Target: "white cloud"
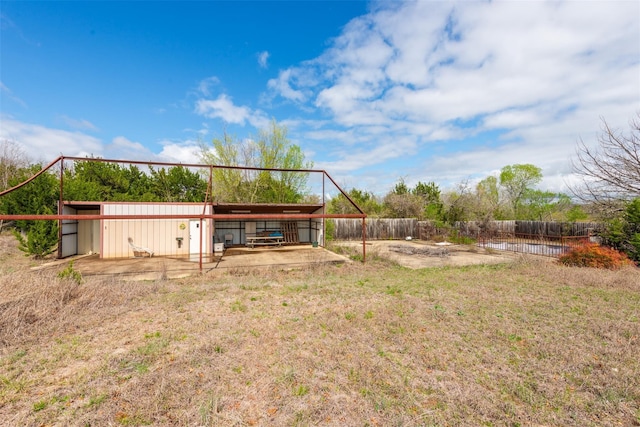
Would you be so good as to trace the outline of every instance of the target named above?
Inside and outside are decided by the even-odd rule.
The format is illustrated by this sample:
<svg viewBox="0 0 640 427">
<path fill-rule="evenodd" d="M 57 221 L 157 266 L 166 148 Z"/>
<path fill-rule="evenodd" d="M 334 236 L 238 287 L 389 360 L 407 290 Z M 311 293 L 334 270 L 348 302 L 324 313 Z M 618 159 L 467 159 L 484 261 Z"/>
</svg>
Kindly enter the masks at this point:
<svg viewBox="0 0 640 427">
<path fill-rule="evenodd" d="M 201 99 L 196 102 L 196 113 L 209 118 L 218 118 L 223 120 L 228 123 L 244 125 L 250 115 L 250 109 L 247 107 L 241 107 L 234 105 L 231 98 L 224 94 L 221 94 L 218 98 L 213 100 L 205 99 Z"/>
<path fill-rule="evenodd" d="M 252 110 L 248 107 L 244 106 L 236 106 L 230 97 L 224 94 L 220 94 L 217 99 L 200 99 L 196 101 L 195 112 L 198 114 L 211 119 L 220 119 L 227 123 L 243 125 L 247 122 L 257 128 L 262 128 L 270 121 L 263 111 L 256 110 Z"/>
<path fill-rule="evenodd" d="M 277 79 L 270 79 L 267 84 L 267 87 L 271 90 L 278 93 L 278 95 L 288 100 L 299 102 L 303 102 L 307 100 L 307 97 L 302 90 L 294 90 L 291 85 L 291 81 L 296 81 L 298 73 L 296 69 L 288 69 L 280 72 Z"/>
<path fill-rule="evenodd" d="M 123 136 L 117 136 L 106 148 L 106 157 L 114 159 L 148 161 L 157 161 L 174 163 L 190 163 L 188 164 L 200 163 L 199 155 L 200 147 L 198 142 L 193 140 L 179 141 L 170 141 L 166 140 L 159 143 L 162 148 L 158 154 L 145 147 L 142 143 L 133 141 Z"/>
<path fill-rule="evenodd" d="M 349 150 L 324 150 L 323 166 L 329 170 L 354 171 L 402 157 L 416 164 L 415 173 L 430 174 L 429 180 L 451 182 L 516 163 L 535 163 L 554 178 L 544 181 L 551 189 L 570 173 L 569 162 L 579 135 L 594 141 L 602 117 L 623 128 L 640 106 L 640 28 L 637 24 L 640 8 L 639 2 L 442 2 L 414 1 L 398 3 L 376 3 L 370 13 L 352 20 L 321 56 L 280 72 L 278 78 L 268 81 L 268 89 L 282 98 L 322 110 L 331 118 L 331 124 L 310 130 L 299 140 L 312 139 L 331 147 L 331 141 L 349 143 Z M 392 141 L 412 141 L 406 146 Z"/>
<path fill-rule="evenodd" d="M 50 161 L 62 155 L 82 157 L 92 155 L 100 156 L 103 152 L 103 147 L 101 141 L 95 137 L 78 132 L 72 132 L 64 130 L 48 128 L 44 126 L 20 122 L 10 117 L 0 116 L 0 138 L 17 142 L 26 153 L 32 161 Z"/>
<path fill-rule="evenodd" d="M 200 146 L 198 141 L 191 140 L 181 141 L 160 141 L 161 149 L 157 154 L 144 146 L 141 142 L 133 141 L 124 136 L 116 136 L 109 144 L 104 144 L 97 138 L 78 132 L 71 132 L 64 130 L 47 128 L 43 126 L 23 123 L 10 117 L 0 116 L 0 138 L 16 142 L 21 149 L 27 154 L 29 161 L 47 163 L 62 155 L 70 157 L 82 157 L 93 156 L 119 160 L 158 161 L 182 163 L 201 163 L 199 158 Z"/>
<path fill-rule="evenodd" d="M 144 152 L 148 151 L 146 147 L 142 144 L 138 142 L 131 141 L 123 136 L 118 136 L 113 139 L 112 142 L 107 148 L 114 151 L 126 152 L 131 153 L 137 153 Z"/>
<path fill-rule="evenodd" d="M 87 120 L 83 119 L 75 119 L 64 115 L 59 116 L 59 120 L 68 126 L 74 129 L 86 131 L 94 131 L 94 132 L 99 130 L 94 124 Z"/>
<path fill-rule="evenodd" d="M 197 91 L 201 94 L 205 96 L 210 96 L 211 94 L 211 87 L 218 85 L 220 83 L 219 79 L 215 76 L 211 76 L 202 80 L 198 83 L 198 86 Z"/>
<path fill-rule="evenodd" d="M 268 66 L 268 60 L 270 55 L 268 51 L 265 51 L 258 53 L 257 58 L 258 56 L 258 63 L 261 68 L 265 68 L 265 70 Z"/>
<path fill-rule="evenodd" d="M 162 142 L 163 149 L 158 155 L 159 158 L 165 161 L 189 164 L 199 164 L 201 161 L 199 156 L 200 148 L 199 144 L 193 141 L 189 141 L 180 143 L 164 141 L 166 142 Z"/>
</svg>

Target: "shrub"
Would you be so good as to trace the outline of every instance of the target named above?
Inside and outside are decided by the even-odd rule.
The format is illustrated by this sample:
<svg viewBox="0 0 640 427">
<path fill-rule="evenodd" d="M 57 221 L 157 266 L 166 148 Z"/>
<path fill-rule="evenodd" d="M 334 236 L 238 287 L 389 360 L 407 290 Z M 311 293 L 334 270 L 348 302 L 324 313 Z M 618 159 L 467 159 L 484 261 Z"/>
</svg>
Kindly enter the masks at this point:
<svg viewBox="0 0 640 427">
<path fill-rule="evenodd" d="M 328 241 L 332 241 L 334 240 L 335 228 L 335 223 L 332 219 L 328 219 L 325 224 L 325 240 Z"/>
<path fill-rule="evenodd" d="M 640 198 L 636 198 L 635 200 L 628 202 L 621 216 L 609 220 L 606 227 L 601 234 L 604 243 L 614 248 L 627 254 L 628 257 L 640 266 Z"/>
<path fill-rule="evenodd" d="M 18 231 L 14 229 L 14 235 L 19 243 L 18 247 L 21 251 L 25 252 L 25 256 L 33 256 L 37 259 L 42 259 L 56 250 L 58 241 L 58 226 L 56 221 L 44 220 L 34 221 L 34 225 L 26 232 L 26 237 Z M 44 214 L 50 214 L 51 212 L 47 210 Z"/>
<path fill-rule="evenodd" d="M 567 266 L 588 267 L 614 269 L 620 268 L 626 265 L 633 265 L 633 262 L 623 253 L 614 249 L 603 246 L 593 243 L 585 243 L 584 245 L 572 248 L 567 254 L 563 255 L 559 258 L 559 262 Z"/>
<path fill-rule="evenodd" d="M 70 261 L 67 267 L 63 270 L 58 273 L 58 278 L 63 279 L 69 279 L 79 285 L 83 283 L 83 278 L 80 272 L 74 269 L 73 265 L 74 261 Z"/>
</svg>

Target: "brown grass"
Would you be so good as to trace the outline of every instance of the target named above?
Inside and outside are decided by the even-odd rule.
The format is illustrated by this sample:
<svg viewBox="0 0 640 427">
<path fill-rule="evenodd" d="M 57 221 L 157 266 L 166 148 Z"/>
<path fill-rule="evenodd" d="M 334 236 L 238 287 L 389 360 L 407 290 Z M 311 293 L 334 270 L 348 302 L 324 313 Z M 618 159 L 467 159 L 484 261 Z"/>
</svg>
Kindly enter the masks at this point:
<svg viewBox="0 0 640 427">
<path fill-rule="evenodd" d="M 375 259 L 365 265 L 318 266 L 297 270 L 237 271 L 173 281 L 129 283 L 115 279 L 78 284 L 41 273 L 3 274 L 0 278 L 0 418 L 7 425 L 381 425 L 555 425 L 594 426 L 640 425 L 640 273 L 636 268 L 613 271 L 569 268 L 525 258 L 511 265 L 409 270 Z"/>
</svg>

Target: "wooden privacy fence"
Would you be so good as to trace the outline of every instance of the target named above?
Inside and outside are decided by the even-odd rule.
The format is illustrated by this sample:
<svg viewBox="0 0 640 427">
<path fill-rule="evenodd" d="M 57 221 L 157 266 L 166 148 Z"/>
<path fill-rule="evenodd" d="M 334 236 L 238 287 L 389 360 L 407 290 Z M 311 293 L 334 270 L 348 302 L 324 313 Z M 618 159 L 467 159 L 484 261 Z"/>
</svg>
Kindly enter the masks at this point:
<svg viewBox="0 0 640 427">
<path fill-rule="evenodd" d="M 448 236 L 452 227 L 437 227 L 433 221 L 419 221 L 414 218 L 366 218 L 366 238 L 369 240 L 403 240 L 408 237 L 417 238 L 423 240 L 429 240 L 436 236 Z M 359 219 L 332 219 L 334 225 L 333 238 L 337 240 L 358 240 L 362 239 L 362 221 Z"/>
<path fill-rule="evenodd" d="M 366 218 L 366 239 L 371 240 L 404 239 L 409 236 L 416 237 L 416 225 L 418 221 L 412 218 L 396 218 L 392 219 L 384 218 Z M 362 240 L 362 219 L 339 218 L 341 219 L 332 219 L 334 225 L 333 238 L 337 240 Z"/>
<path fill-rule="evenodd" d="M 587 236 L 600 227 L 600 225 L 596 223 L 578 223 L 556 222 L 528 221 L 516 221 L 515 235 L 541 235 L 549 237 L 572 236 Z"/>
</svg>

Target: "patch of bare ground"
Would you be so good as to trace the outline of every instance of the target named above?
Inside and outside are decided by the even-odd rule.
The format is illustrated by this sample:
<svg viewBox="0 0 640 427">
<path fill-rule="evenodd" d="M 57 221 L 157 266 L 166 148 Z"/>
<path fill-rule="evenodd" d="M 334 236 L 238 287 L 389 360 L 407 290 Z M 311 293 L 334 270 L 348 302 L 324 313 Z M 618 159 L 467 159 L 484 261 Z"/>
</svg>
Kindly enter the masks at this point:
<svg viewBox="0 0 640 427">
<path fill-rule="evenodd" d="M 280 269 L 216 271 L 204 276 L 171 281 L 127 282 L 88 279 L 80 284 L 42 273 L 3 274 L 0 278 L 0 418 L 7 425 L 240 425 L 496 425 L 597 426 L 640 425 L 640 272 L 636 269 L 613 271 L 569 268 L 524 257 L 510 264 L 408 269 L 375 256 L 366 264 L 314 265 L 301 269 Z"/>
<path fill-rule="evenodd" d="M 504 263 L 516 259 L 517 255 L 511 252 L 499 251 L 488 248 L 480 248 L 474 245 L 439 243 L 424 241 L 417 241 L 380 240 L 365 242 L 366 257 L 383 258 L 407 268 L 417 269 L 433 267 L 447 267 Z M 362 242 L 352 241 L 338 241 L 331 243 L 331 248 L 339 253 L 347 254 L 362 258 Z"/>
</svg>

